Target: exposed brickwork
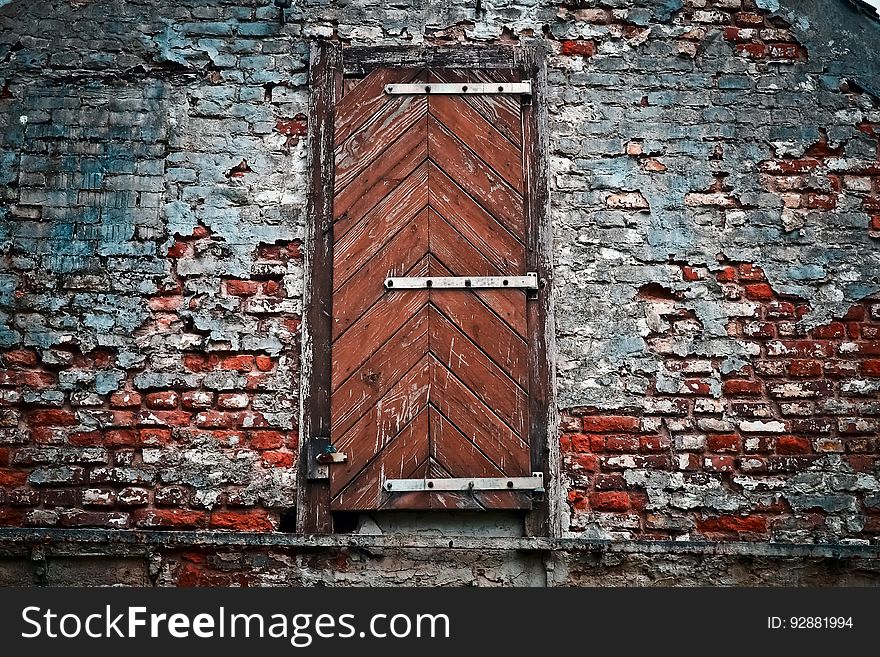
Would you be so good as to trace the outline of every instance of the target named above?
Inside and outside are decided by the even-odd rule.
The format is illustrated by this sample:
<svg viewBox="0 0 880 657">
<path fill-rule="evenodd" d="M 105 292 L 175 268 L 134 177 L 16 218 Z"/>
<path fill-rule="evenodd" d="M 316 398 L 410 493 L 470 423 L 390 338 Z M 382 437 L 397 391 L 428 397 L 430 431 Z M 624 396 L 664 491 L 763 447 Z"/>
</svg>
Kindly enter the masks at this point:
<svg viewBox="0 0 880 657">
<path fill-rule="evenodd" d="M 307 70 L 309 46 L 320 37 L 354 45 L 542 43 L 548 50 L 549 175 L 553 244 L 558 400 L 561 407 L 565 528 L 569 536 L 878 542 L 878 415 L 877 292 L 880 287 L 880 117 L 872 68 L 857 60 L 876 25 L 846 23 L 832 1 L 801 30 L 796 1 L 648 0 L 593 2 L 483 2 L 479 14 L 470 0 L 435 3 L 298 3 L 283 11 L 270 0 L 137 0 L 41 3 L 12 0 L 0 14 L 0 525 L 273 531 L 295 503 L 304 213 L 306 201 Z M 197 554 L 168 578 L 183 583 L 247 583 L 200 564 Z M 852 37 L 853 57 L 826 45 Z"/>
<path fill-rule="evenodd" d="M 747 364 L 725 372 L 717 358 L 681 357 L 676 348 L 679 340 L 696 332 L 693 313 L 677 300 L 688 293 L 643 295 L 649 313 L 661 318 L 663 326 L 649 337 L 648 346 L 662 358 L 661 370 L 648 387 L 643 413 L 609 415 L 592 408 L 570 413 L 563 422 L 562 448 L 570 489 L 567 497 L 573 512 L 572 529 L 636 537 L 673 538 L 808 540 L 875 539 L 880 530 L 880 323 L 880 299 L 860 302 L 838 321 L 806 330 L 799 322 L 811 309 L 801 300 L 776 294 L 759 268 L 747 263 L 709 269 L 682 267 L 682 280 L 694 282 L 714 279 L 732 310 L 726 329 L 729 336 L 742 342 L 751 356 Z"/>
</svg>

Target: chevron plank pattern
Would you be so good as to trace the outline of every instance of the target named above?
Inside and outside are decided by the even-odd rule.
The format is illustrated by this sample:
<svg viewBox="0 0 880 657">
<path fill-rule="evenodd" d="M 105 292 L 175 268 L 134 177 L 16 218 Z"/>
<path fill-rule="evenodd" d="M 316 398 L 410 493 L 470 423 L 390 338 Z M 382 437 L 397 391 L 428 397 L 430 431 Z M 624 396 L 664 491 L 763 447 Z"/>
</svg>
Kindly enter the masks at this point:
<svg viewBox="0 0 880 657">
<path fill-rule="evenodd" d="M 485 71 L 376 69 L 360 81 L 345 81 L 345 94 L 336 107 L 331 415 L 331 440 L 349 459 L 331 467 L 331 509 L 340 510 L 459 508 L 529 508 L 529 497 L 518 492 L 389 494 L 381 488 L 384 478 L 527 476 L 530 472 L 528 424 L 528 369 L 526 296 L 522 290 L 384 290 L 384 279 L 389 276 L 430 276 L 521 275 L 525 273 L 525 234 L 522 120 L 518 96 L 386 95 L 384 85 L 397 82 L 488 82 L 514 79 L 509 71 Z"/>
</svg>

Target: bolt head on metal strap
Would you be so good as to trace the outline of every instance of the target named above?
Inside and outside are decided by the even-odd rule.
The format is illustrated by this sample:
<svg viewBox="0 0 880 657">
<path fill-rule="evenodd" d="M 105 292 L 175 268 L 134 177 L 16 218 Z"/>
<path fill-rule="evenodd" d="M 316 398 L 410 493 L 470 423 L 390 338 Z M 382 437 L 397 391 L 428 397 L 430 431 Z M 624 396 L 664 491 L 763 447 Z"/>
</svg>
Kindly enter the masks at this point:
<svg viewBox="0 0 880 657">
<path fill-rule="evenodd" d="M 534 471 L 531 476 L 525 477 L 454 478 L 418 479 L 388 479 L 383 482 L 383 488 L 387 493 L 408 492 L 455 492 L 470 491 L 474 492 L 487 491 L 524 491 L 543 492 L 543 473 Z"/>
<path fill-rule="evenodd" d="M 385 288 L 389 290 L 438 288 L 447 289 L 466 289 L 470 288 L 481 289 L 491 288 L 504 289 L 504 288 L 534 290 L 538 290 L 538 278 L 536 272 L 529 272 L 524 276 L 485 276 L 463 277 L 390 277 L 385 279 Z"/>
<path fill-rule="evenodd" d="M 519 82 L 475 83 L 440 83 L 388 84 L 385 88 L 386 94 L 399 95 L 434 94 L 461 95 L 484 94 L 518 94 L 531 95 L 531 81 Z"/>
</svg>

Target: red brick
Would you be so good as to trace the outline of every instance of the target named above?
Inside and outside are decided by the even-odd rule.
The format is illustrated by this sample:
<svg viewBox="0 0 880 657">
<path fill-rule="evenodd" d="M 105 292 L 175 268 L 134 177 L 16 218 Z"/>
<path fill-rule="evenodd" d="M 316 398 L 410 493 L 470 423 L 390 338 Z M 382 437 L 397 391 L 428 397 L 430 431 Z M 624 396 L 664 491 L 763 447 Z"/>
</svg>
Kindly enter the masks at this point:
<svg viewBox="0 0 880 657">
<path fill-rule="evenodd" d="M 739 278 L 744 281 L 761 282 L 765 281 L 764 271 L 761 268 L 749 263 L 742 263 L 738 268 Z"/>
<path fill-rule="evenodd" d="M 660 452 L 669 449 L 670 445 L 669 438 L 660 435 L 640 436 L 640 451 L 645 452 Z"/>
<path fill-rule="evenodd" d="M 776 59 L 800 59 L 805 51 L 798 44 L 790 43 L 774 43 L 768 45 L 766 53 L 768 57 Z"/>
<path fill-rule="evenodd" d="M 740 12 L 735 14 L 735 21 L 737 25 L 752 27 L 760 26 L 764 24 L 764 18 L 762 14 L 751 12 Z"/>
<path fill-rule="evenodd" d="M 610 452 L 639 452 L 639 441 L 638 436 L 628 435 L 610 435 L 605 438 L 605 449 Z"/>
<path fill-rule="evenodd" d="M 722 382 L 722 390 L 725 395 L 759 395 L 763 393 L 763 382 L 744 379 L 729 379 Z"/>
<path fill-rule="evenodd" d="M 241 373 L 245 373 L 251 371 L 254 366 L 254 357 L 249 355 L 239 355 L 224 358 L 221 360 L 220 365 L 223 369 L 237 371 Z"/>
<path fill-rule="evenodd" d="M 20 387 L 28 387 L 36 389 L 45 389 L 55 386 L 57 382 L 57 375 L 48 372 L 30 371 L 21 371 L 15 376 L 15 380 Z"/>
<path fill-rule="evenodd" d="M 719 282 L 732 282 L 736 280 L 737 276 L 737 269 L 731 266 L 727 266 L 717 273 L 716 278 Z"/>
<path fill-rule="evenodd" d="M 33 367 L 38 365 L 39 361 L 37 353 L 31 350 L 22 349 L 5 352 L 2 356 L 2 360 L 7 367 L 20 368 Z"/>
<path fill-rule="evenodd" d="M 250 437 L 249 444 L 255 449 L 262 450 L 273 449 L 277 449 L 283 446 L 285 441 L 283 433 L 276 431 L 255 431 L 250 433 Z"/>
<path fill-rule="evenodd" d="M 870 377 L 880 377 L 880 360 L 873 359 L 869 360 L 862 361 L 861 367 L 862 375 Z"/>
<path fill-rule="evenodd" d="M 736 434 L 711 434 L 707 436 L 707 450 L 710 452 L 739 452 L 740 447 L 739 436 Z"/>
<path fill-rule="evenodd" d="M 267 356 L 261 356 L 256 357 L 255 361 L 257 369 L 262 372 L 267 372 L 273 369 L 275 364 L 273 359 Z"/>
<path fill-rule="evenodd" d="M 241 426 L 241 414 L 233 412 L 205 411 L 199 413 L 194 417 L 194 421 L 197 426 L 204 428 L 235 428 Z"/>
<path fill-rule="evenodd" d="M 211 431 L 199 432 L 199 435 L 209 436 L 221 445 L 233 447 L 239 447 L 245 445 L 246 437 L 244 433 L 240 431 L 230 430 L 213 430 Z"/>
<path fill-rule="evenodd" d="M 817 361 L 805 360 L 794 360 L 789 365 L 789 372 L 791 376 L 803 378 L 804 377 L 817 377 L 822 375 L 822 363 Z"/>
<path fill-rule="evenodd" d="M 280 120 L 276 122 L 276 131 L 287 136 L 301 136 L 307 133 L 307 121 L 303 118 L 294 118 L 296 119 L 284 120 Z"/>
<path fill-rule="evenodd" d="M 172 441 L 172 434 L 171 430 L 163 428 L 144 428 L 139 431 L 139 444 L 147 446 L 155 446 L 164 445 Z"/>
<path fill-rule="evenodd" d="M 192 417 L 190 413 L 185 411 L 167 411 L 158 410 L 151 411 L 142 418 L 147 422 L 141 422 L 141 424 L 153 425 L 158 424 L 163 426 L 180 427 L 186 426 L 191 423 Z"/>
<path fill-rule="evenodd" d="M 569 458 L 572 468 L 592 472 L 598 472 L 600 468 L 599 460 L 598 457 L 592 454 L 575 454 Z"/>
<path fill-rule="evenodd" d="M 187 370 L 195 372 L 203 372 L 212 368 L 207 357 L 199 354 L 184 354 L 183 359 L 183 365 Z"/>
<path fill-rule="evenodd" d="M 261 510 L 255 510 L 251 511 L 216 511 L 210 514 L 210 528 L 215 529 L 225 529 L 239 531 L 262 532 L 272 531 L 275 527 L 266 512 Z"/>
<path fill-rule="evenodd" d="M 59 520 L 59 524 L 63 527 L 88 527 L 111 528 L 124 528 L 128 526 L 129 517 L 127 513 L 90 511 L 75 510 L 73 511 L 66 511 L 61 514 Z"/>
<path fill-rule="evenodd" d="M 626 488 L 626 482 L 622 473 L 615 473 L 613 474 L 605 474 L 597 475 L 594 479 L 594 487 L 596 491 L 624 491 Z"/>
<path fill-rule="evenodd" d="M 178 295 L 173 296 L 166 296 L 154 297 L 149 300 L 149 306 L 153 311 L 160 312 L 173 312 L 179 310 L 183 305 L 184 300 L 182 296 Z"/>
<path fill-rule="evenodd" d="M 112 394 L 110 398 L 110 405 L 114 408 L 124 408 L 139 407 L 141 403 L 142 399 L 139 393 L 131 391 L 120 391 Z"/>
<path fill-rule="evenodd" d="M 189 244 L 186 242 L 176 241 L 168 250 L 167 254 L 169 258 L 179 258 L 183 257 L 187 255 L 190 249 Z"/>
<path fill-rule="evenodd" d="M 844 324 L 840 322 L 832 322 L 830 324 L 813 329 L 812 336 L 819 339 L 826 339 L 841 338 L 846 336 L 846 328 Z"/>
<path fill-rule="evenodd" d="M 210 408 L 214 403 L 214 393 L 206 391 L 186 391 L 181 396 L 181 407 L 188 409 L 203 409 Z"/>
<path fill-rule="evenodd" d="M 249 396 L 245 393 L 223 393 L 218 395 L 217 400 L 217 406 L 222 409 L 242 409 L 247 407 L 250 401 Z"/>
<path fill-rule="evenodd" d="M 595 42 L 588 40 L 564 40 L 561 45 L 562 45 L 561 51 L 563 55 L 570 56 L 592 57 L 595 53 Z"/>
<path fill-rule="evenodd" d="M 701 532 L 724 533 L 766 533 L 767 529 L 767 521 L 766 517 L 753 515 L 754 516 L 722 516 L 697 520 L 697 527 Z"/>
<path fill-rule="evenodd" d="M 708 472 L 730 472 L 736 469 L 736 459 L 732 456 L 722 456 L 715 455 L 704 457 L 703 464 L 703 469 Z"/>
<path fill-rule="evenodd" d="M 176 408 L 179 400 L 179 396 L 177 392 L 173 391 L 162 391 L 146 394 L 145 401 L 147 407 L 154 409 L 165 409 L 167 410 Z"/>
<path fill-rule="evenodd" d="M 685 281 L 696 281 L 701 279 L 702 277 L 699 271 L 689 266 L 682 266 L 682 276 Z"/>
<path fill-rule="evenodd" d="M 259 285 L 257 281 L 243 280 L 236 280 L 235 279 L 226 281 L 226 289 L 228 294 L 236 296 L 254 296 L 259 290 Z"/>
<path fill-rule="evenodd" d="M 279 450 L 273 451 L 264 451 L 261 455 L 264 464 L 271 467 L 291 467 L 294 463 L 294 453 Z"/>
<path fill-rule="evenodd" d="M 760 284 L 754 284 L 746 285 L 744 289 L 747 298 L 754 300 L 771 300 L 775 294 L 769 284 L 762 283 Z"/>
<path fill-rule="evenodd" d="M 845 458 L 850 467 L 857 472 L 866 473 L 872 473 L 877 466 L 878 460 L 874 455 L 847 455 Z"/>
<path fill-rule="evenodd" d="M 776 452 L 779 454 L 789 455 L 794 454 L 807 454 L 812 452 L 812 444 L 810 440 L 803 437 L 791 435 L 780 435 L 776 441 Z"/>
<path fill-rule="evenodd" d="M 138 436 L 136 431 L 128 429 L 123 429 L 119 430 L 110 430 L 104 432 L 103 445 L 114 447 L 125 446 L 135 446 L 139 444 Z"/>
<path fill-rule="evenodd" d="M 99 431 L 91 431 L 87 432 L 75 432 L 70 434 L 68 438 L 69 444 L 76 446 L 93 446 L 102 444 L 102 433 Z"/>
<path fill-rule="evenodd" d="M 585 416 L 582 421 L 584 431 L 592 432 L 637 432 L 640 427 L 640 421 L 638 417 L 624 416 Z"/>
<path fill-rule="evenodd" d="M 740 55 L 744 55 L 753 58 L 757 58 L 759 59 L 765 57 L 767 49 L 765 45 L 757 43 L 750 43 L 746 44 L 737 44 L 736 50 Z"/>
<path fill-rule="evenodd" d="M 183 529 L 203 528 L 207 523 L 207 516 L 206 512 L 177 509 L 142 509 L 134 512 L 132 516 L 134 525 L 140 527 L 149 527 Z"/>
<path fill-rule="evenodd" d="M 8 489 L 25 485 L 28 476 L 28 472 L 24 471 L 8 469 L 0 470 L 0 489 Z"/>
<path fill-rule="evenodd" d="M 589 504 L 592 509 L 598 511 L 604 511 L 621 512 L 630 509 L 630 499 L 627 493 L 623 492 L 597 492 L 589 495 Z"/>
<path fill-rule="evenodd" d="M 575 510 L 586 510 L 588 503 L 588 498 L 585 492 L 581 490 L 574 489 L 568 491 L 568 500 L 569 502 Z"/>
<path fill-rule="evenodd" d="M 73 411 L 56 409 L 50 409 L 48 410 L 40 410 L 32 412 L 28 417 L 28 422 L 30 426 L 69 426 L 77 424 L 76 416 Z"/>
</svg>

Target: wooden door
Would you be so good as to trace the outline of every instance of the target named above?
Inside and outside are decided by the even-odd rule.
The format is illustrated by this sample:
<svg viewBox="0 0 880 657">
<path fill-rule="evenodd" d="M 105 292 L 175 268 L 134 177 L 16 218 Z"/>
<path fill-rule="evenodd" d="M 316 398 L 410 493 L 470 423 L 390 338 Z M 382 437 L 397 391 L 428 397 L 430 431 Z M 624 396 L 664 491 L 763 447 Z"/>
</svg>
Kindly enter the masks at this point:
<svg viewBox="0 0 880 657">
<path fill-rule="evenodd" d="M 516 81 L 516 73 L 504 70 L 402 69 L 379 68 L 360 79 L 345 80 L 335 111 L 334 162 L 330 440 L 348 461 L 330 466 L 331 510 L 350 511 L 402 508 L 530 508 L 531 495 L 516 491 L 455 493 L 420 492 L 390 493 L 382 487 L 387 479 L 528 476 L 531 472 L 529 437 L 529 333 L 526 292 L 520 289 L 386 290 L 383 283 L 388 276 L 520 276 L 526 273 L 522 104 L 519 95 L 387 94 L 386 85 L 396 83 L 481 82 Z"/>
</svg>

